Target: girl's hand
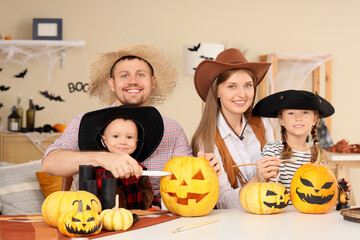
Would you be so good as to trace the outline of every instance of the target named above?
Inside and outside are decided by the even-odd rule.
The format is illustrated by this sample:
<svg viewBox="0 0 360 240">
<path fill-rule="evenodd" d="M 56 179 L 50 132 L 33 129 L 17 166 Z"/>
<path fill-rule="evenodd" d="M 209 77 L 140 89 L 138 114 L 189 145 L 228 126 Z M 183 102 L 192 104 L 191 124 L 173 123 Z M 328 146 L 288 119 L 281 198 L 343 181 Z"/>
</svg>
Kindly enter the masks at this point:
<svg viewBox="0 0 360 240">
<path fill-rule="evenodd" d="M 341 178 L 337 180 L 339 186 L 339 183 L 343 180 L 346 182 L 347 190 L 346 192 L 350 198 L 351 194 L 352 187 L 351 183 L 345 178 Z"/>
<path fill-rule="evenodd" d="M 256 165 L 257 169 L 257 176 L 259 181 L 266 181 L 266 182 L 270 179 L 268 178 L 273 178 L 277 177 L 279 169 L 279 167 L 278 167 L 280 164 L 277 157 L 273 156 L 269 156 L 271 157 L 265 157 L 257 161 Z"/>
</svg>

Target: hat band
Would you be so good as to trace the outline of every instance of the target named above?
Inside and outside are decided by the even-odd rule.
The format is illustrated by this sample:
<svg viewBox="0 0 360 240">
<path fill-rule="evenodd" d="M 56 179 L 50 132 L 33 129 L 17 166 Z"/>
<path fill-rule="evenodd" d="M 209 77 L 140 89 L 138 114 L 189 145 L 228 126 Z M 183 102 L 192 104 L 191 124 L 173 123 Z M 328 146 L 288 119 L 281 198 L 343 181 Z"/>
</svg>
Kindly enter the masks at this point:
<svg viewBox="0 0 360 240">
<path fill-rule="evenodd" d="M 147 63 L 150 68 L 151 74 L 151 76 L 154 76 L 154 70 L 152 66 L 149 62 L 144 59 L 143 58 L 131 55 L 129 55 L 121 57 L 115 61 L 110 70 L 110 77 L 113 78 L 113 70 L 115 66 L 119 61 L 128 59 L 129 60 L 137 59 L 142 60 Z"/>
</svg>

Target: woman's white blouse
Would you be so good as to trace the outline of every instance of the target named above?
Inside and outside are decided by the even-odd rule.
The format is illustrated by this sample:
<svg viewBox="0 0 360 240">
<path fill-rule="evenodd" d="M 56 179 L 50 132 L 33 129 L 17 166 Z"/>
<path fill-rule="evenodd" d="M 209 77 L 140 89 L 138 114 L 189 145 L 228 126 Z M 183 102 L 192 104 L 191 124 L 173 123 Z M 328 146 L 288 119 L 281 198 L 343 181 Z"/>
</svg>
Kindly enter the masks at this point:
<svg viewBox="0 0 360 240">
<path fill-rule="evenodd" d="M 236 165 L 242 164 L 253 163 L 261 159 L 261 148 L 260 143 L 257 139 L 255 134 L 249 124 L 247 125 L 243 135 L 244 139 L 240 140 L 238 136 L 233 132 L 226 122 L 222 114 L 220 112 L 217 117 L 217 126 L 222 137 Z M 221 166 L 221 174 L 219 177 L 219 198 L 216 206 L 221 209 L 228 208 L 242 208 L 239 199 L 239 192 L 240 188 L 234 189 L 231 186 L 228 180 L 227 175 L 223 167 L 222 159 L 219 152 L 216 144 L 214 149 L 216 157 L 220 160 Z M 248 166 L 240 167 L 241 172 L 248 181 L 254 177 L 256 173 L 256 165 Z M 269 122 L 266 118 L 261 118 L 264 124 L 266 132 L 266 138 L 267 142 L 273 142 L 274 140 L 273 130 Z M 244 122 L 242 127 L 244 127 L 246 122 Z M 239 181 L 237 185 L 241 186 Z M 242 119 L 245 119 L 243 114 Z"/>
</svg>

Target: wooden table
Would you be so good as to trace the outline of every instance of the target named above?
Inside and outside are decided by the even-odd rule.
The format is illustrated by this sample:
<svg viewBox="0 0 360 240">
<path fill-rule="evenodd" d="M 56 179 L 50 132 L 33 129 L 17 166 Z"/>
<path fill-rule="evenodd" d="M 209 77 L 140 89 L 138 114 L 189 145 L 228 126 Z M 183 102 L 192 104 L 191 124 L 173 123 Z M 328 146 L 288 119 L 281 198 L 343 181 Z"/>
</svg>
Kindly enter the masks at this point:
<svg viewBox="0 0 360 240">
<path fill-rule="evenodd" d="M 206 216 L 200 217 L 183 217 L 160 224 L 149 227 L 127 232 L 104 237 L 98 239 L 107 240 L 133 240 L 146 239 L 167 240 L 171 239 L 192 240 L 207 239 L 205 240 L 220 239 L 274 239 L 278 240 L 287 239 L 324 239 L 329 240 L 334 239 L 338 240 L 343 239 L 360 239 L 360 224 L 353 222 L 344 220 L 342 215 L 339 214 L 339 211 L 333 210 L 325 214 L 306 214 L 298 212 L 293 206 L 288 206 L 284 211 L 277 214 L 269 215 L 259 215 L 251 214 L 242 209 L 214 210 Z M 171 230 L 176 229 L 180 227 L 216 219 L 221 221 L 182 232 L 172 233 Z"/>
</svg>

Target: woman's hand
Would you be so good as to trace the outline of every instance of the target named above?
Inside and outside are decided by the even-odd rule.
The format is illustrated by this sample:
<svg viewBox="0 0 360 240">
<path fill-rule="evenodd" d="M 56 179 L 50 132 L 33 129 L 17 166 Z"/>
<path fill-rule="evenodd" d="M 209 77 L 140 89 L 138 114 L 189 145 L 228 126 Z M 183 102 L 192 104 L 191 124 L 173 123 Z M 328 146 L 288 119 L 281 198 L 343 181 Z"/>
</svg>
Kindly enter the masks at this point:
<svg viewBox="0 0 360 240">
<path fill-rule="evenodd" d="M 214 153 L 205 153 L 201 151 L 199 151 L 197 155 L 197 157 L 202 158 L 200 157 L 205 157 L 209 162 L 209 166 L 213 168 L 213 172 L 214 170 L 217 174 L 217 176 L 220 176 L 221 172 L 221 170 L 218 158 L 216 157 Z"/>
<path fill-rule="evenodd" d="M 268 178 L 273 178 L 277 177 L 279 169 L 279 167 L 278 167 L 280 164 L 277 157 L 273 156 L 269 156 L 271 157 L 265 157 L 257 161 L 256 165 L 257 169 L 257 177 L 260 182 L 263 181 L 267 181 L 270 179 Z"/>
</svg>

